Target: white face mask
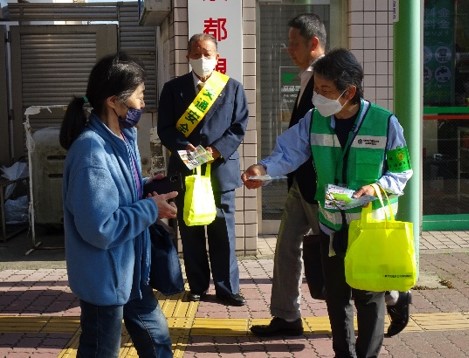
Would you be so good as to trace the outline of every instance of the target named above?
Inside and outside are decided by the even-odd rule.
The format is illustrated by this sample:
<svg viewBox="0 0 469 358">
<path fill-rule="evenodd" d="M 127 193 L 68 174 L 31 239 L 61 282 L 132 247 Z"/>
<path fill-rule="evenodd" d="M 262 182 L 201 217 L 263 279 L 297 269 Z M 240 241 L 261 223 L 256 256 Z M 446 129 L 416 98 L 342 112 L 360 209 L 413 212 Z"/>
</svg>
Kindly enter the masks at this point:
<svg viewBox="0 0 469 358">
<path fill-rule="evenodd" d="M 192 69 L 195 73 L 197 75 L 200 77 L 205 77 L 211 74 L 215 68 L 217 63 L 217 59 L 215 58 L 208 58 L 202 57 L 198 59 L 189 59 L 189 64 L 191 65 Z"/>
<path fill-rule="evenodd" d="M 323 117 L 328 117 L 337 113 L 340 112 L 345 104 L 343 106 L 339 101 L 340 97 L 347 91 L 345 89 L 338 98 L 334 100 L 332 100 L 321 95 L 314 91 L 313 93 L 312 102 L 319 112 Z"/>
</svg>

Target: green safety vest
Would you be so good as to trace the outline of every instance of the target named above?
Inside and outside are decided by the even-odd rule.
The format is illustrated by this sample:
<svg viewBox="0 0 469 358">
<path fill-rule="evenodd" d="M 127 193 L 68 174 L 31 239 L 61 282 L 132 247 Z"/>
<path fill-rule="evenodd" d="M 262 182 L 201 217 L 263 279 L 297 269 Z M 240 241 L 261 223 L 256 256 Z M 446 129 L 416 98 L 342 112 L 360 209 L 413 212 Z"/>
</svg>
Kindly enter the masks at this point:
<svg viewBox="0 0 469 358">
<path fill-rule="evenodd" d="M 317 176 L 317 185 L 316 198 L 319 203 L 320 222 L 335 231 L 339 231 L 342 226 L 342 216 L 339 209 L 325 209 L 325 189 L 328 184 L 334 184 L 344 186 L 351 189 L 356 190 L 365 185 L 376 183 L 383 173 L 383 166 L 385 159 L 389 119 L 392 113 L 378 105 L 361 100 L 360 109 L 346 145 L 342 150 L 339 140 L 331 126 L 331 117 L 324 117 L 315 109 L 312 114 L 312 123 L 310 133 L 312 154 Z M 345 211 L 347 222 L 360 218 L 361 207 L 356 207 Z M 379 201 L 375 199 L 372 203 L 374 212 L 381 208 Z M 393 211 L 397 211 L 397 196 L 391 199 Z M 384 213 L 374 213 L 376 217 L 382 217 Z"/>
</svg>

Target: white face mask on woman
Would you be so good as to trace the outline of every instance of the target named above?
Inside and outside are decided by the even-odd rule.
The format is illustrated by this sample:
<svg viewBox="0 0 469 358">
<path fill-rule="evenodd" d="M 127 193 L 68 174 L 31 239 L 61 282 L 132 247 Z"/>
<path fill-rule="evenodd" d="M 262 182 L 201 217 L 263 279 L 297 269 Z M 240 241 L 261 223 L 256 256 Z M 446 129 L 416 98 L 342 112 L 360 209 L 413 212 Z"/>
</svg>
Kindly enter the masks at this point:
<svg viewBox="0 0 469 358">
<path fill-rule="evenodd" d="M 344 105 L 341 104 L 339 100 L 342 95 L 347 91 L 345 89 L 337 99 L 333 100 L 326 97 L 314 91 L 312 99 L 312 103 L 323 117 L 328 117 L 337 113 L 341 111 Z"/>
<path fill-rule="evenodd" d="M 201 57 L 197 59 L 189 59 L 189 63 L 191 66 L 196 75 L 200 77 L 205 77 L 211 74 L 215 68 L 217 63 L 217 59 L 215 58 L 208 58 L 201 56 L 203 57 Z"/>
</svg>

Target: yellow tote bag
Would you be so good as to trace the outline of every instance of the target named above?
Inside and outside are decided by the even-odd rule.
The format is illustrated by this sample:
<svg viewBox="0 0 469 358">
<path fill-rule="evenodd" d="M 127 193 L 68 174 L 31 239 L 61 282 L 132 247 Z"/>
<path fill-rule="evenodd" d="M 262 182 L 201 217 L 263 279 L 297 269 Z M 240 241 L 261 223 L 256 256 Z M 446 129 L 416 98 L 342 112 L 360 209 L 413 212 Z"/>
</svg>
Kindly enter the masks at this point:
<svg viewBox="0 0 469 358">
<path fill-rule="evenodd" d="M 384 220 L 377 220 L 372 218 L 372 204 L 368 205 L 362 209 L 361 218 L 350 223 L 348 248 L 345 257 L 345 271 L 346 281 L 352 288 L 377 292 L 394 290 L 401 291 L 407 291 L 416 284 L 418 275 L 416 265 L 413 232 L 413 224 L 409 222 L 396 221 L 388 200 L 388 207 L 391 217 Z M 383 207 L 385 207 L 378 187 L 377 193 Z"/>
<path fill-rule="evenodd" d="M 211 164 L 207 164 L 204 176 L 201 173 L 201 166 L 196 167 L 196 173 L 185 178 L 185 184 L 186 190 L 184 200 L 183 220 L 187 226 L 198 226 L 207 225 L 213 222 L 216 216 L 216 207 L 212 189 L 210 176 L 211 168 Z"/>
</svg>

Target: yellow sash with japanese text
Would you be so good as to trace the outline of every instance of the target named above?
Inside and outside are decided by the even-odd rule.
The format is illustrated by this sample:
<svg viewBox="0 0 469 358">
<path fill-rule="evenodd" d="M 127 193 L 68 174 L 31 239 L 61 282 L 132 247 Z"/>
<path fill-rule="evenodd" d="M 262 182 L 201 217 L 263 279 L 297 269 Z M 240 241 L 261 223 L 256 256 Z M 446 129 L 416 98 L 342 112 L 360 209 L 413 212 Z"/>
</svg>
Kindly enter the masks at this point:
<svg viewBox="0 0 469 358">
<path fill-rule="evenodd" d="M 184 113 L 179 119 L 176 124 L 176 128 L 180 131 L 187 137 L 188 137 L 205 116 L 225 86 L 230 77 L 217 71 L 213 71 L 212 75 L 208 79 L 193 101 L 188 107 Z"/>
</svg>

